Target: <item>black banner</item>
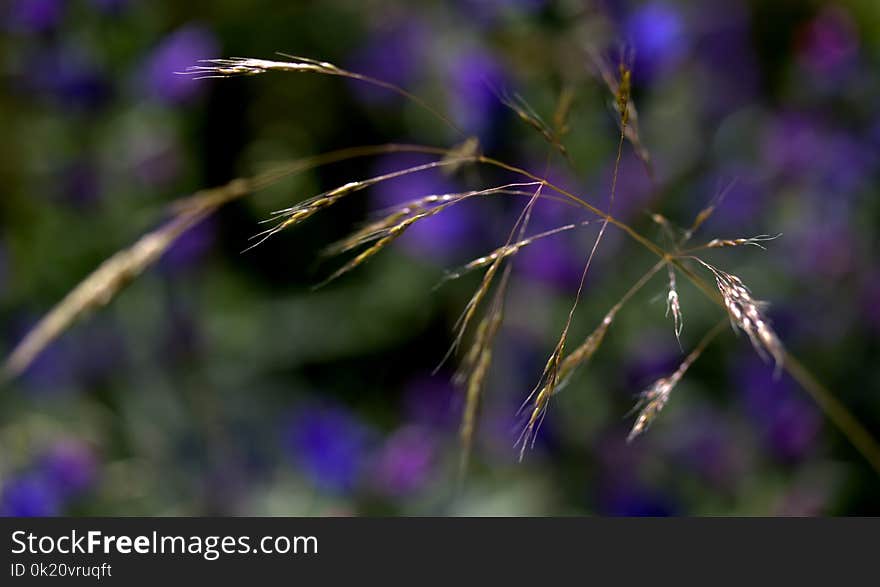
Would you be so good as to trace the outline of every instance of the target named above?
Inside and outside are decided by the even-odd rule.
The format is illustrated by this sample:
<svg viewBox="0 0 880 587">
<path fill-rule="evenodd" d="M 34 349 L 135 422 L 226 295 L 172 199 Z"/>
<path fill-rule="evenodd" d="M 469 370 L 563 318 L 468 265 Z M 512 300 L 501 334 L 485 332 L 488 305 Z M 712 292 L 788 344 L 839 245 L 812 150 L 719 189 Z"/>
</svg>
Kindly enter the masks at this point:
<svg viewBox="0 0 880 587">
<path fill-rule="evenodd" d="M 3 552 L 0 585 L 44 583 L 60 584 L 153 584 L 157 581 L 181 582 L 188 579 L 240 584 L 246 581 L 333 584 L 344 581 L 420 584 L 442 581 L 455 585 L 483 581 L 540 581 L 555 577 L 566 577 L 566 583 L 592 584 L 643 583 L 685 579 L 725 583 L 735 580 L 763 583 L 771 572 L 783 572 L 786 585 L 798 579 L 840 579 L 872 576 L 878 554 L 876 535 L 880 525 L 877 519 L 462 519 L 422 518 L 370 519 L 338 518 L 158 518 L 94 519 L 4 519 L 0 519 Z"/>
</svg>

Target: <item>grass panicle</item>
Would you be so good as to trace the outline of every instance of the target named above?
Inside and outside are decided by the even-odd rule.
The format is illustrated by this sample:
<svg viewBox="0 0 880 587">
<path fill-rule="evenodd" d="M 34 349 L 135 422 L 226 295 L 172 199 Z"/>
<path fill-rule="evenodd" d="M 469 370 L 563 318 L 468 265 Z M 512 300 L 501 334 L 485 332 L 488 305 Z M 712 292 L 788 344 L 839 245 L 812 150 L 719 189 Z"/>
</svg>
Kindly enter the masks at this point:
<svg viewBox="0 0 880 587">
<path fill-rule="evenodd" d="M 743 283 L 739 277 L 723 271 L 696 257 L 692 257 L 711 272 L 714 276 L 717 287 L 729 316 L 734 327 L 746 333 L 756 351 L 764 359 L 771 357 L 776 362 L 777 374 L 785 362 L 785 353 L 781 342 L 771 327 L 764 311 L 767 306 L 766 302 L 755 300 L 750 291 Z"/>
<path fill-rule="evenodd" d="M 676 233 L 667 219 L 658 213 L 651 217 L 667 231 L 668 248 L 660 245 L 612 215 L 624 142 L 628 141 L 642 162 L 656 191 L 652 159 L 639 134 L 638 113 L 632 99 L 632 75 L 623 59 L 615 74 L 609 64 L 592 52 L 593 62 L 612 95 L 620 130 L 607 211 L 529 171 L 483 154 L 478 141 L 461 132 L 446 116 L 420 98 L 392 84 L 340 68 L 329 62 L 281 54 L 287 61 L 244 58 L 215 59 L 200 62 L 185 72 L 199 78 L 250 76 L 276 71 L 320 74 L 360 80 L 398 93 L 420 106 L 465 139 L 453 148 L 390 144 L 342 149 L 277 166 L 265 173 L 200 192 L 171 206 L 172 219 L 112 256 L 63 298 L 24 338 L 5 361 L 4 374 L 8 377 L 21 374 L 41 351 L 86 312 L 107 304 L 125 285 L 148 269 L 182 234 L 224 204 L 274 184 L 292 174 L 339 161 L 396 152 L 426 153 L 437 160 L 360 181 L 350 182 L 276 212 L 267 221 L 274 225 L 254 237 L 254 246 L 332 206 L 341 199 L 386 180 L 434 168 L 452 173 L 466 165 L 483 165 L 522 176 L 524 182 L 474 191 L 418 197 L 361 228 L 327 250 L 334 254 L 367 247 L 331 276 L 331 280 L 358 266 L 386 247 L 414 224 L 468 198 L 491 194 L 530 196 L 503 246 L 447 275 L 450 280 L 469 271 L 486 268 L 481 280 L 457 321 L 450 355 L 457 349 L 483 303 L 492 293 L 490 305 L 476 327 L 470 347 L 462 358 L 455 378 L 465 392 L 465 407 L 459 432 L 462 448 L 460 471 L 465 472 L 472 445 L 479 407 L 492 361 L 494 343 L 504 321 L 504 302 L 516 253 L 535 241 L 588 223 L 574 222 L 526 238 L 525 234 L 534 207 L 540 199 L 560 199 L 594 215 L 602 223 L 587 257 L 576 294 L 561 333 L 538 382 L 521 406 L 527 421 L 517 442 L 521 443 L 520 456 L 533 444 L 552 397 L 565 387 L 574 372 L 594 357 L 623 306 L 665 266 L 668 274 L 667 313 L 672 315 L 676 337 L 680 340 L 683 320 L 676 274 L 681 275 L 725 310 L 735 330 L 744 331 L 759 354 L 775 361 L 777 370 L 786 369 L 817 402 L 857 449 L 880 473 L 880 446 L 867 429 L 805 367 L 787 352 L 766 318 L 764 302 L 756 301 L 740 279 L 689 253 L 699 250 L 746 246 L 761 247 L 776 236 L 760 235 L 750 238 L 710 240 L 707 244 L 686 251 L 681 248 L 717 209 L 732 183 L 700 211 L 689 228 Z M 617 228 L 658 259 L 607 312 L 585 341 L 566 354 L 570 328 L 593 259 L 609 224 Z M 640 411 L 629 437 L 633 439 L 648 428 L 667 403 L 672 391 L 727 320 L 710 330 L 673 373 L 658 380 L 642 393 L 636 408 Z M 568 131 L 567 121 L 574 99 L 568 87 L 561 94 L 550 126 L 519 96 L 505 100 L 519 118 L 542 135 L 557 151 L 569 157 L 560 140 Z M 715 290 L 692 267 L 691 260 L 712 272 Z"/>
<path fill-rule="evenodd" d="M 676 370 L 668 376 L 659 378 L 640 394 L 639 400 L 634 408 L 639 413 L 627 439 L 630 442 L 647 430 L 668 402 L 671 393 L 675 387 L 713 339 L 718 335 L 724 325 L 724 321 L 721 321 L 707 333 L 694 349 L 680 364 Z"/>
</svg>

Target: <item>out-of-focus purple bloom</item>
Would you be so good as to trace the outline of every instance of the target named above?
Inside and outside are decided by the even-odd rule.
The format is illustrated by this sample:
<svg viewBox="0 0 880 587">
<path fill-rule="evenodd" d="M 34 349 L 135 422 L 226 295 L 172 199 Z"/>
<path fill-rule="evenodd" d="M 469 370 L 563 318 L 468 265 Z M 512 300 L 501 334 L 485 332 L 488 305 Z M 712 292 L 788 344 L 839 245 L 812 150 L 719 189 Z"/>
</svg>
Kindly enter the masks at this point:
<svg viewBox="0 0 880 587">
<path fill-rule="evenodd" d="M 295 414 L 285 431 L 287 446 L 302 472 L 318 487 L 325 490 L 344 493 L 352 490 L 360 479 L 364 462 L 368 454 L 369 432 L 363 423 L 348 411 L 336 406 L 307 407 Z"/>
<path fill-rule="evenodd" d="M 22 475 L 9 478 L 3 485 L 2 498 L 2 512 L 4 516 L 23 517 L 42 517 L 59 515 L 61 508 L 61 500 L 48 481 L 37 473 L 27 473 Z"/>
<path fill-rule="evenodd" d="M 628 18 L 624 26 L 626 40 L 632 44 L 636 53 L 636 61 L 633 75 L 637 78 L 650 80 L 667 72 L 685 56 L 688 42 L 683 18 L 676 6 L 667 2 L 653 1 L 639 8 Z"/>
<path fill-rule="evenodd" d="M 716 210 L 706 222 L 700 232 L 704 239 L 727 234 L 747 234 L 763 228 L 759 223 L 763 213 L 771 202 L 771 195 L 765 187 L 766 182 L 756 175 L 754 169 L 744 165 L 729 165 L 720 172 L 712 174 L 698 184 L 698 188 L 689 199 L 692 203 L 689 207 L 690 216 L 679 220 L 680 225 L 689 225 L 700 211 L 710 204 L 714 199 L 723 194 Z M 701 238 L 699 235 L 694 238 L 699 242 Z"/>
<path fill-rule="evenodd" d="M 821 418 L 815 407 L 801 398 L 792 380 L 786 375 L 774 376 L 774 366 L 761 362 L 758 358 L 750 356 L 740 357 L 734 364 L 735 377 L 750 415 L 763 434 L 764 439 L 770 449 L 779 457 L 786 460 L 797 460 L 805 456 L 813 448 L 821 427 Z"/>
<path fill-rule="evenodd" d="M 839 79 L 840 75 L 848 71 L 854 63 L 858 48 L 858 37 L 856 28 L 850 16 L 840 7 L 835 6 L 822 11 L 802 29 L 796 39 L 796 50 L 803 64 L 819 79 L 830 76 L 834 79 Z"/>
<path fill-rule="evenodd" d="M 478 137 L 484 146 L 493 144 L 493 137 L 505 108 L 498 98 L 498 93 L 503 92 L 507 83 L 507 76 L 501 64 L 487 51 L 480 49 L 473 49 L 459 54 L 451 62 L 451 67 L 448 73 L 448 86 L 450 110 L 457 125 L 467 133 Z"/>
<path fill-rule="evenodd" d="M 93 450 L 86 445 L 75 441 L 68 441 L 60 442 L 51 448 L 39 461 L 37 467 L 57 495 L 66 498 L 74 497 L 83 493 L 93 486 L 97 479 L 98 469 L 98 462 Z"/>
<path fill-rule="evenodd" d="M 165 103 L 180 104 L 188 102 L 197 96 L 204 86 L 190 76 L 178 74 L 202 59 L 216 58 L 219 53 L 219 46 L 213 34 L 203 27 L 191 24 L 178 29 L 165 37 L 159 45 L 155 48 L 146 65 L 144 80 L 151 94 Z"/>
<path fill-rule="evenodd" d="M 20 379 L 26 388 L 37 394 L 49 395 L 71 390 L 76 380 L 75 354 L 69 338 L 62 338 L 52 343 L 39 354 L 22 374 Z M 19 342 L 19 336 L 15 342 Z"/>
<path fill-rule="evenodd" d="M 20 73 L 22 86 L 24 89 L 57 102 L 59 106 L 67 109 L 90 111 L 97 109 L 104 105 L 111 95 L 110 85 L 97 64 L 90 58 L 81 52 L 69 47 L 60 47 L 41 51 L 27 60 L 24 70 Z"/>
<path fill-rule="evenodd" d="M 823 158 L 827 153 L 827 147 L 823 136 L 814 120 L 802 114 L 794 113 L 786 113 L 779 117 L 769 128 L 764 140 L 763 147 L 764 158 L 779 171 L 791 177 L 797 178 L 809 173 L 821 165 Z"/>
<path fill-rule="evenodd" d="M 585 254 L 574 245 L 570 234 L 563 233 L 536 241 L 521 250 L 516 256 L 515 265 L 518 271 L 531 280 L 564 291 L 576 289 L 581 277 L 586 259 Z"/>
<path fill-rule="evenodd" d="M 162 257 L 159 262 L 159 269 L 168 274 L 174 274 L 187 273 L 202 262 L 214 244 L 215 238 L 215 222 L 209 218 L 200 222 L 182 234 Z"/>
<path fill-rule="evenodd" d="M 407 420 L 418 424 L 423 427 L 427 427 L 439 430 L 452 430 L 457 426 L 461 408 L 460 395 L 455 388 L 447 374 L 427 375 L 414 379 L 405 386 L 403 401 L 403 411 Z"/>
<path fill-rule="evenodd" d="M 6 22 L 4 28 L 15 31 L 42 33 L 56 28 L 63 18 L 66 10 L 67 0 L 12 0 L 3 11 Z"/>
<path fill-rule="evenodd" d="M 417 80 L 420 71 L 424 68 L 429 39 L 429 31 L 425 24 L 416 19 L 410 18 L 392 24 L 371 34 L 366 44 L 359 48 L 350 58 L 350 70 L 362 74 L 393 84 L 405 89 L 411 87 Z M 350 80 L 352 89 L 358 97 L 367 102 L 387 102 L 401 98 L 396 93 L 356 80 Z"/>
<path fill-rule="evenodd" d="M 826 139 L 825 151 L 826 157 L 822 159 L 821 172 L 821 188 L 836 195 L 847 196 L 853 196 L 867 184 L 871 173 L 876 169 L 877 157 L 877 152 L 869 145 L 844 132 L 832 132 L 827 134 Z"/>
<path fill-rule="evenodd" d="M 454 205 L 435 215 L 422 219 L 410 227 L 397 241 L 407 250 L 419 257 L 443 261 L 458 252 L 469 248 L 475 236 L 476 222 L 472 207 L 475 201 L 466 201 Z M 375 209 L 381 212 L 428 195 L 453 193 L 459 191 L 455 184 L 438 169 L 427 169 L 376 184 L 371 194 Z M 434 160 L 429 157 L 405 154 L 394 154 L 380 158 L 372 170 L 375 176 L 402 170 L 412 166 L 424 164 Z"/>
<path fill-rule="evenodd" d="M 787 233 L 784 245 L 789 251 L 789 258 L 795 260 L 794 268 L 807 279 L 820 275 L 827 280 L 836 280 L 857 270 L 857 243 L 852 234 L 852 227 L 848 222 L 825 217 L 824 221 L 805 223 L 795 234 Z"/>
<path fill-rule="evenodd" d="M 51 343 L 37 356 L 20 377 L 24 388 L 38 395 L 51 395 L 75 390 L 82 387 L 99 385 L 118 372 L 125 360 L 125 347 L 121 336 L 116 328 L 105 320 L 99 319 L 91 323 L 82 325 Z M 12 341 L 17 345 L 36 323 L 29 321 L 13 329 Z"/>
<path fill-rule="evenodd" d="M 634 517 L 662 517 L 673 516 L 678 513 L 678 507 L 670 497 L 658 491 L 642 486 L 630 480 L 608 484 L 600 490 L 599 505 L 599 511 L 604 515 Z"/>
<path fill-rule="evenodd" d="M 423 487 L 431 474 L 436 452 L 436 446 L 429 430 L 414 426 L 408 426 L 397 431 L 387 439 L 379 454 L 373 473 L 373 480 L 378 491 L 391 496 L 399 496 L 409 494 Z"/>
</svg>

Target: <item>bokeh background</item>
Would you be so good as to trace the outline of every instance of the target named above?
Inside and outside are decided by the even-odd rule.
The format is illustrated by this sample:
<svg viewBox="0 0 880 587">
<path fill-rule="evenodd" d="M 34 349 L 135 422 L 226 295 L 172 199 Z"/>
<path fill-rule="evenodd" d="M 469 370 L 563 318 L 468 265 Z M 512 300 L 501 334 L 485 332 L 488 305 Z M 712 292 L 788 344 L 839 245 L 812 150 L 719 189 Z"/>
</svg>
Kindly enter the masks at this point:
<svg viewBox="0 0 880 587">
<path fill-rule="evenodd" d="M 174 199 L 284 161 L 344 147 L 393 141 L 451 146 L 462 139 L 398 95 L 343 79 L 291 74 L 199 81 L 175 74 L 200 59 L 223 56 L 272 57 L 277 50 L 319 58 L 404 86 L 437 106 L 493 155 L 543 173 L 549 147 L 499 102 L 499 94 L 519 94 L 548 120 L 564 87 L 576 92 L 566 144 L 574 165 L 554 156 L 546 170 L 551 179 L 598 203 L 606 202 L 618 133 L 608 91 L 596 77 L 586 50 L 598 50 L 614 63 L 622 48 L 631 51 L 642 138 L 653 155 L 660 187 L 655 193 L 629 145 L 624 150 L 615 213 L 653 238 L 661 238 L 645 211 L 658 211 L 682 225 L 734 179 L 724 203 L 695 240 L 784 233 L 766 252 L 751 248 L 718 251 L 710 260 L 741 277 L 769 307 L 781 339 L 876 435 L 880 434 L 878 203 L 880 5 L 876 1 L 726 0 L 701 1 L 453 0 L 442 2 L 371 0 L 281 1 L 3 0 L 0 11 L 0 349 L 7 353 L 34 322 L 101 261 L 159 223 Z M 75 325 L 21 377 L 0 389 L 0 511 L 5 515 L 414 515 L 807 515 L 880 513 L 880 479 L 797 384 L 760 360 L 745 338 L 725 331 L 680 383 L 664 413 L 645 436 L 626 444 L 635 394 L 683 358 L 665 311 L 665 280 L 659 275 L 625 308 L 593 361 L 553 403 L 534 449 L 518 464 L 516 408 L 538 379 L 565 319 L 595 229 L 586 228 L 536 243 L 518 255 L 467 484 L 455 492 L 461 393 L 450 382 L 454 362 L 431 374 L 451 342 L 453 324 L 480 278 L 475 274 L 434 290 L 444 272 L 501 245 L 523 202 L 504 199 L 461 205 L 420 225 L 366 265 L 316 293 L 310 289 L 339 264 L 321 257 L 322 248 L 349 232 L 371 212 L 427 193 L 493 185 L 507 179 L 488 169 L 469 169 L 452 176 L 428 172 L 378 186 L 243 255 L 242 250 L 270 212 L 342 183 L 425 161 L 417 156 L 387 155 L 338 164 L 300 175 L 230 206 L 191 231 L 155 266 L 106 308 Z M 573 339 L 584 337 L 653 259 L 612 229 L 598 251 L 573 328 Z M 723 314 L 681 278 L 685 351 Z M 535 214 L 535 231 L 584 217 L 569 207 L 547 202 Z"/>
</svg>

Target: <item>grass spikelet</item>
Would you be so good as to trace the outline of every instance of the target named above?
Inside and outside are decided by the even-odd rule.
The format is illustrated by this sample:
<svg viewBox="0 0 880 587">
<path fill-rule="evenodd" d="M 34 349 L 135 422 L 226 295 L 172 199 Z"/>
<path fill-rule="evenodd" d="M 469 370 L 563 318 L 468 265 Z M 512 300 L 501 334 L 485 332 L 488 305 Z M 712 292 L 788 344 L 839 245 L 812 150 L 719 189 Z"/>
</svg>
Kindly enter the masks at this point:
<svg viewBox="0 0 880 587">
<path fill-rule="evenodd" d="M 499 98 L 501 102 L 512 110 L 520 120 L 540 134 L 548 144 L 554 148 L 570 162 L 571 160 L 568 152 L 555 128 L 551 128 L 527 102 L 520 94 L 502 94 Z M 555 118 L 559 129 L 565 129 L 565 119 L 570 103 L 567 105 L 562 101 L 560 105 L 562 109 L 557 111 Z"/>
<path fill-rule="evenodd" d="M 450 194 L 427 196 L 408 205 L 404 205 L 402 209 L 358 232 L 333 247 L 337 249 L 347 250 L 369 242 L 375 242 L 367 250 L 363 251 L 324 281 L 318 287 L 325 285 L 365 262 L 403 234 L 406 230 L 419 221 L 438 214 L 450 207 L 467 199 L 507 191 L 511 188 L 535 185 L 534 182 L 525 183 L 507 184 L 502 186 L 473 191 Z M 424 206 L 443 202 L 431 208 Z"/>
<path fill-rule="evenodd" d="M 5 362 L 4 371 L 6 376 L 14 377 L 22 373 L 42 351 L 76 320 L 88 312 L 105 305 L 124 287 L 158 259 L 180 235 L 206 217 L 212 209 L 206 206 L 194 206 L 185 213 L 181 213 L 157 229 L 144 235 L 130 247 L 116 253 L 104 262 L 61 300 L 25 337 L 15 348 Z"/>
<path fill-rule="evenodd" d="M 668 284 L 667 301 L 666 316 L 668 317 L 671 312 L 674 324 L 674 331 L 680 346 L 681 344 L 680 336 L 683 326 L 683 321 L 679 295 L 677 289 L 675 271 L 671 265 L 667 265 L 668 273 Z"/>
<path fill-rule="evenodd" d="M 637 156 L 641 162 L 652 184 L 655 184 L 655 173 L 651 156 L 649 151 L 640 138 L 638 112 L 631 98 L 631 75 L 623 75 L 622 68 L 625 67 L 623 60 L 619 63 L 617 76 L 614 75 L 612 66 L 593 48 L 588 48 L 587 53 L 593 65 L 614 99 L 614 107 L 621 121 L 626 117 L 626 123 L 623 127 L 623 133 L 632 146 Z"/>
<path fill-rule="evenodd" d="M 510 272 L 508 265 L 501 280 L 500 286 L 494 297 L 491 307 L 478 326 L 474 341 L 455 377 L 456 383 L 464 386 L 466 391 L 464 408 L 459 433 L 461 448 L 459 467 L 459 480 L 462 481 L 465 477 L 473 447 L 473 440 L 478 410 L 482 393 L 492 360 L 493 350 L 493 343 L 503 321 L 505 291 Z"/>
<path fill-rule="evenodd" d="M 303 201 L 291 207 L 274 212 L 267 222 L 276 222 L 275 226 L 251 237 L 257 241 L 245 249 L 245 251 L 255 248 L 273 236 L 284 230 L 300 223 L 322 210 L 334 204 L 347 195 L 367 188 L 383 181 L 430 169 L 447 166 L 457 165 L 464 161 L 473 161 L 474 157 L 462 159 L 447 159 L 427 163 L 411 167 L 363 180 L 350 182 Z"/>
<path fill-rule="evenodd" d="M 653 422 L 668 401 L 672 391 L 693 363 L 697 360 L 704 350 L 724 326 L 724 321 L 721 321 L 707 333 L 694 349 L 682 362 L 676 370 L 668 376 L 658 379 L 642 392 L 634 410 L 638 410 L 639 414 L 626 440 L 630 442 L 645 431 Z"/>
<path fill-rule="evenodd" d="M 708 249 L 715 248 L 721 248 L 743 246 L 754 246 L 763 250 L 767 249 L 762 243 L 774 240 L 782 236 L 782 233 L 774 235 L 760 235 L 748 238 L 726 239 L 713 239 L 703 246 Z"/>
<path fill-rule="evenodd" d="M 454 270 L 447 271 L 441 283 L 459 278 L 468 273 L 486 266 L 500 258 L 505 258 L 516 254 L 523 248 L 539 240 L 564 232 L 574 229 L 581 226 L 590 225 L 590 220 L 575 224 L 569 224 L 554 228 L 534 235 L 511 244 L 499 247 L 487 255 L 476 258 L 459 268 Z"/>
<path fill-rule="evenodd" d="M 720 294 L 733 326 L 746 333 L 756 351 L 762 358 L 767 359 L 768 355 L 774 359 L 778 371 L 784 363 L 785 353 L 780 340 L 770 326 L 763 310 L 766 306 L 766 302 L 758 301 L 753 298 L 750 291 L 737 276 L 725 272 L 696 257 L 690 257 L 711 271 L 715 277 L 716 285 Z"/>
<path fill-rule="evenodd" d="M 193 75 L 196 80 L 258 75 L 270 72 L 282 72 L 311 73 L 342 77 L 364 82 L 397 93 L 419 106 L 459 134 L 466 134 L 447 117 L 419 97 L 389 82 L 346 70 L 328 62 L 279 52 L 278 55 L 289 61 L 270 60 L 242 57 L 223 58 L 199 60 L 197 65 L 187 67 L 185 71 L 177 73 L 184 75 Z"/>
<path fill-rule="evenodd" d="M 623 146 L 629 119 L 630 85 L 630 69 L 621 61 L 619 68 L 620 78 L 617 85 L 616 97 L 620 118 L 620 126 L 621 130 L 613 169 L 608 212 L 604 216 L 599 232 L 593 244 L 581 275 L 577 291 L 565 324 L 555 347 L 545 365 L 541 378 L 523 403 L 524 408 L 534 396 L 534 404 L 526 425 L 516 443 L 521 443 L 520 459 L 523 458 L 526 447 L 534 444 L 535 436 L 546 413 L 547 407 L 560 381 L 560 367 L 565 351 L 569 330 L 584 287 L 587 274 L 609 223 L 614 202 Z"/>
</svg>

